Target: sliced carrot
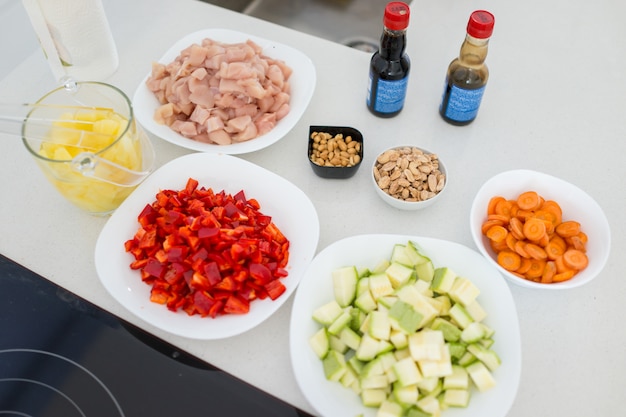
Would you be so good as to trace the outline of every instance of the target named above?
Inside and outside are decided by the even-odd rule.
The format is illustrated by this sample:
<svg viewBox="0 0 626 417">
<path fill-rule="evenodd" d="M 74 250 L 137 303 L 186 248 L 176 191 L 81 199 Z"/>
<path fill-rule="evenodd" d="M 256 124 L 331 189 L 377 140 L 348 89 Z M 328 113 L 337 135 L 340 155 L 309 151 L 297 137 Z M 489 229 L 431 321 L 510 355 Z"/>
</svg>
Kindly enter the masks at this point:
<svg viewBox="0 0 626 417">
<path fill-rule="evenodd" d="M 525 251 L 526 242 L 522 240 L 519 240 L 515 245 L 515 252 L 519 254 L 522 257 L 526 258 L 530 258 L 530 256 L 526 250 Z"/>
<path fill-rule="evenodd" d="M 556 233 L 560 236 L 565 238 L 574 236 L 580 234 L 580 223 L 575 221 L 569 220 L 561 223 L 556 227 Z"/>
<path fill-rule="evenodd" d="M 563 256 L 561 255 L 561 256 L 556 258 L 554 261 L 557 268 L 557 273 L 563 273 L 572 270 L 574 270 L 568 266 L 564 263 Z"/>
<path fill-rule="evenodd" d="M 544 249 L 547 255 L 547 258 L 551 260 L 555 260 L 559 257 L 562 256 L 565 251 L 565 247 L 561 246 L 558 242 L 553 239 L 548 242 L 548 244 L 544 246 Z"/>
<path fill-rule="evenodd" d="M 508 247 L 505 240 L 498 242 L 491 240 L 489 240 L 492 250 L 496 253 L 498 253 L 504 250 L 508 250 Z"/>
<path fill-rule="evenodd" d="M 487 215 L 494 214 L 496 213 L 495 206 L 501 201 L 505 200 L 505 198 L 501 196 L 496 196 L 491 198 L 488 204 L 487 213 Z"/>
<path fill-rule="evenodd" d="M 555 224 L 556 226 L 562 222 L 562 210 L 560 206 L 556 201 L 551 200 L 547 200 L 541 205 L 540 210 L 549 212 L 553 215 Z"/>
<path fill-rule="evenodd" d="M 488 238 L 493 241 L 497 242 L 501 242 L 505 240 L 508 234 L 508 233 L 507 229 L 500 225 L 496 225 L 489 228 L 486 233 L 487 238 Z"/>
<path fill-rule="evenodd" d="M 545 265 L 544 270 L 541 277 L 541 282 L 544 283 L 552 283 L 553 281 L 554 276 L 556 273 L 556 267 L 554 262 L 552 261 L 548 261 Z"/>
<path fill-rule="evenodd" d="M 576 275 L 576 271 L 574 270 L 567 270 L 567 271 L 560 273 L 556 273 L 553 278 L 553 282 L 561 282 L 566 281 L 572 278 Z"/>
<path fill-rule="evenodd" d="M 494 214 L 496 213 L 488 215 L 487 220 L 492 220 L 501 222 L 502 225 L 505 225 L 509 223 L 510 219 L 510 217 L 505 215 L 499 214 Z"/>
<path fill-rule="evenodd" d="M 541 203 L 540 197 L 536 191 L 527 191 L 520 194 L 517 199 L 517 204 L 521 210 L 535 210 L 539 208 Z"/>
<path fill-rule="evenodd" d="M 550 241 L 551 242 L 560 246 L 563 252 L 567 249 L 567 244 L 565 240 L 561 237 L 555 234 L 556 235 L 551 236 Z"/>
<path fill-rule="evenodd" d="M 587 267 L 588 263 L 588 259 L 587 255 L 583 252 L 579 250 L 575 249 L 568 249 L 563 255 L 563 261 L 565 265 L 573 269 L 577 270 L 581 270 Z"/>
<path fill-rule="evenodd" d="M 525 237 L 529 240 L 536 242 L 540 240 L 546 233 L 546 227 L 543 221 L 539 219 L 534 218 L 530 217 L 532 218 L 527 219 L 523 226 L 523 233 Z"/>
<path fill-rule="evenodd" d="M 536 279 L 541 277 L 545 268 L 545 266 L 546 262 L 542 260 L 532 259 L 531 260 L 531 265 L 529 269 L 526 273 L 525 275 L 532 280 Z"/>
<path fill-rule="evenodd" d="M 547 254 L 545 250 L 541 247 L 535 244 L 531 243 L 526 243 L 524 247 L 524 249 L 529 256 L 534 259 L 541 260 L 546 260 L 547 258 Z"/>
<path fill-rule="evenodd" d="M 515 216 L 523 222 L 525 222 L 528 218 L 532 217 L 534 213 L 531 211 L 518 209 L 515 213 Z"/>
<path fill-rule="evenodd" d="M 520 267 L 521 263 L 521 257 L 516 253 L 509 250 L 504 250 L 499 252 L 497 258 L 497 263 L 505 269 L 509 271 L 516 271 Z"/>
<path fill-rule="evenodd" d="M 555 220 L 551 213 L 544 211 L 539 210 L 534 212 L 533 218 L 535 218 L 543 221 L 546 227 L 546 231 L 549 235 L 550 234 L 554 233 L 556 227 Z"/>
<path fill-rule="evenodd" d="M 532 262 L 529 258 L 523 257 L 521 257 L 521 262 L 520 266 L 515 272 L 522 275 L 523 276 L 527 273 L 530 268 L 532 264 Z"/>
<path fill-rule="evenodd" d="M 506 237 L 506 242 L 507 246 L 511 251 L 515 251 L 515 244 L 516 244 L 518 240 L 514 237 L 512 233 L 508 233 Z"/>
<path fill-rule="evenodd" d="M 518 240 L 524 239 L 525 237 L 523 231 L 523 224 L 520 219 L 516 217 L 512 217 L 509 222 L 509 227 L 510 231 L 514 237 Z"/>
<path fill-rule="evenodd" d="M 579 250 L 583 252 L 586 252 L 586 246 L 582 239 L 577 235 L 566 239 L 567 244 L 570 246 L 574 249 Z"/>
<path fill-rule="evenodd" d="M 486 235 L 487 230 L 493 226 L 499 225 L 501 226 L 502 224 L 503 223 L 497 220 L 485 220 L 481 226 L 481 231 L 483 235 Z"/>
<path fill-rule="evenodd" d="M 504 199 L 500 201 L 495 205 L 495 214 L 505 215 L 506 216 L 511 217 L 511 211 L 515 203 L 511 200 L 504 200 Z"/>
</svg>

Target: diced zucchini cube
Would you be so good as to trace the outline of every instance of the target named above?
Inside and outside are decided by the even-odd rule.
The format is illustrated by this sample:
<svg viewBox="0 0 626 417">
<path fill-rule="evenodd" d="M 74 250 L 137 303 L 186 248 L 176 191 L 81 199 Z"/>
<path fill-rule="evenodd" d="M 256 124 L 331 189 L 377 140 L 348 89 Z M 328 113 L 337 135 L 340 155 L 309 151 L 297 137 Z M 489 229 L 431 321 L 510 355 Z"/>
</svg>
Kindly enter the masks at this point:
<svg viewBox="0 0 626 417">
<path fill-rule="evenodd" d="M 326 357 L 322 361 L 324 373 L 327 379 L 331 381 L 339 381 L 345 372 L 347 367 L 346 363 L 345 358 L 342 353 L 332 350 L 330 350 Z"/>
<path fill-rule="evenodd" d="M 468 305 L 475 301 L 476 298 L 480 293 L 479 289 L 468 279 L 463 277 L 457 277 L 454 281 L 452 286 L 448 292 L 451 299 L 458 303 L 460 303 L 464 306 Z"/>
<path fill-rule="evenodd" d="M 477 343 L 473 343 L 467 346 L 467 350 L 471 353 L 491 371 L 493 371 L 501 365 L 501 361 L 499 357 L 496 352 L 490 349 L 484 348 L 481 344 Z"/>
<path fill-rule="evenodd" d="M 445 343 L 442 331 L 425 329 L 409 336 L 409 347 L 412 357 L 415 361 L 426 360 L 440 360 L 442 356 L 442 348 Z"/>
<path fill-rule="evenodd" d="M 417 405 L 420 409 L 429 414 L 433 416 L 439 416 L 441 412 L 440 404 L 436 397 L 437 396 L 427 395 L 418 400 Z"/>
<path fill-rule="evenodd" d="M 393 385 L 392 394 L 393 398 L 400 404 L 405 408 L 415 404 L 419 398 L 419 391 L 417 385 L 401 386 L 397 381 Z"/>
<path fill-rule="evenodd" d="M 409 304 L 399 299 L 398 299 L 391 308 L 388 314 L 390 319 L 394 324 L 394 328 L 400 329 L 408 334 L 413 334 L 420 327 L 424 320 L 424 316 L 418 312 Z"/>
<path fill-rule="evenodd" d="M 457 276 L 456 273 L 449 268 L 445 267 L 441 267 L 436 269 L 435 268 L 433 279 L 431 283 L 431 288 L 436 292 L 440 294 L 447 294 L 450 290 Z"/>
<path fill-rule="evenodd" d="M 462 343 L 450 342 L 448 344 L 452 362 L 454 363 L 458 363 L 465 354 L 467 350 L 466 348 L 466 344 Z"/>
<path fill-rule="evenodd" d="M 355 300 L 358 278 L 358 273 L 356 267 L 352 266 L 337 268 L 332 271 L 333 288 L 335 299 L 342 308 L 348 306 Z"/>
<path fill-rule="evenodd" d="M 488 390 L 495 386 L 496 382 L 491 373 L 483 363 L 479 361 L 476 361 L 466 367 L 466 369 L 472 381 L 475 385 L 479 391 L 483 392 Z"/>
<path fill-rule="evenodd" d="M 385 389 L 362 389 L 361 394 L 361 399 L 364 406 L 369 407 L 379 407 L 387 398 L 387 393 Z"/>
<path fill-rule="evenodd" d="M 362 389 L 385 389 L 389 384 L 388 378 L 386 374 L 379 375 L 373 375 L 366 377 L 360 377 L 360 384 Z"/>
<path fill-rule="evenodd" d="M 466 369 L 462 366 L 456 365 L 452 365 L 452 373 L 449 375 L 444 377 L 443 382 L 443 390 L 454 389 L 460 389 L 465 390 L 469 389 L 469 375 Z"/>
<path fill-rule="evenodd" d="M 438 330 L 442 332 L 445 341 L 450 342 L 457 342 L 461 337 L 462 331 L 458 327 L 447 320 L 440 317 L 435 318 L 430 327 L 433 330 Z"/>
<path fill-rule="evenodd" d="M 480 340 L 485 337 L 485 332 L 484 328 L 481 323 L 476 322 L 472 322 L 467 325 L 461 334 L 461 340 L 466 343 L 474 343 Z"/>
<path fill-rule="evenodd" d="M 362 292 L 355 300 L 354 305 L 365 313 L 369 313 L 377 308 L 377 303 L 370 291 Z"/>
<path fill-rule="evenodd" d="M 458 325 L 461 329 L 465 329 L 469 324 L 473 322 L 473 320 L 464 307 L 459 303 L 455 303 L 449 310 L 449 315 Z"/>
<path fill-rule="evenodd" d="M 378 353 L 379 347 L 379 340 L 376 339 L 369 335 L 369 333 L 364 333 L 361 338 L 361 342 L 358 348 L 355 353 L 357 358 L 362 361 L 371 361 L 375 358 Z"/>
<path fill-rule="evenodd" d="M 472 319 L 477 322 L 481 322 L 488 315 L 478 300 L 474 300 L 473 302 L 465 305 L 465 308 L 467 312 Z"/>
<path fill-rule="evenodd" d="M 381 404 L 377 412 L 377 417 L 402 417 L 403 413 L 403 409 L 401 405 L 393 401 L 385 400 Z"/>
<path fill-rule="evenodd" d="M 429 283 L 433 281 L 435 270 L 433 263 L 428 259 L 428 260 L 422 263 L 415 266 L 416 277 L 420 280 Z"/>
<path fill-rule="evenodd" d="M 343 312 L 342 308 L 335 299 L 321 306 L 314 310 L 312 317 L 315 321 L 325 326 L 331 325 Z"/>
<path fill-rule="evenodd" d="M 422 376 L 416 362 L 410 357 L 408 357 L 398 361 L 394 364 L 392 368 L 397 378 L 398 383 L 402 386 L 415 385 L 422 379 Z"/>
<path fill-rule="evenodd" d="M 388 314 L 386 311 L 376 310 L 369 313 L 370 319 L 368 329 L 369 335 L 379 340 L 389 340 L 390 337 L 391 327 Z"/>
<path fill-rule="evenodd" d="M 328 332 L 333 335 L 338 335 L 342 331 L 344 327 L 348 326 L 352 319 L 352 317 L 349 311 L 343 311 L 328 327 Z"/>
<path fill-rule="evenodd" d="M 442 381 L 437 377 L 424 377 L 421 381 L 417 383 L 420 393 L 426 395 L 430 395 L 435 394 L 441 389 Z"/>
<path fill-rule="evenodd" d="M 337 336 L 329 333 L 329 341 L 330 349 L 333 350 L 337 351 L 343 354 L 345 354 L 349 349 L 349 347 Z"/>
<path fill-rule="evenodd" d="M 383 272 L 383 273 L 372 275 L 369 278 L 369 287 L 372 297 L 376 300 L 381 297 L 386 296 L 393 294 L 394 289 L 389 278 L 387 274 Z"/>
<path fill-rule="evenodd" d="M 408 347 L 408 336 L 404 331 L 396 329 L 392 329 L 390 333 L 390 341 L 394 346 L 396 350 L 402 349 Z"/>
<path fill-rule="evenodd" d="M 347 388 L 352 386 L 358 379 L 358 376 L 351 366 L 347 366 L 346 371 L 342 377 L 341 377 L 339 383 L 340 381 L 341 385 Z"/>
<path fill-rule="evenodd" d="M 329 340 L 328 335 L 325 328 L 321 327 L 315 334 L 309 338 L 309 343 L 312 349 L 317 356 L 322 359 L 326 356 L 330 348 Z"/>
<path fill-rule="evenodd" d="M 392 262 L 388 268 L 385 271 L 391 283 L 393 288 L 396 289 L 409 282 L 413 278 L 415 274 L 414 269 L 400 263 L 396 262 Z"/>
<path fill-rule="evenodd" d="M 448 406 L 453 407 L 460 407 L 464 408 L 468 406 L 470 399 L 470 394 L 469 390 L 465 389 L 449 389 L 444 391 L 443 398 L 443 403 Z"/>
<path fill-rule="evenodd" d="M 425 359 L 417 361 L 420 369 L 424 377 L 444 377 L 452 373 L 452 366 L 450 354 L 448 345 L 444 345 L 441 349 L 441 358 L 438 360 L 431 360 Z"/>
<path fill-rule="evenodd" d="M 339 335 L 340 340 L 351 349 L 356 351 L 360 344 L 361 340 L 361 336 L 356 332 L 349 327 L 344 327 L 341 331 Z"/>
</svg>

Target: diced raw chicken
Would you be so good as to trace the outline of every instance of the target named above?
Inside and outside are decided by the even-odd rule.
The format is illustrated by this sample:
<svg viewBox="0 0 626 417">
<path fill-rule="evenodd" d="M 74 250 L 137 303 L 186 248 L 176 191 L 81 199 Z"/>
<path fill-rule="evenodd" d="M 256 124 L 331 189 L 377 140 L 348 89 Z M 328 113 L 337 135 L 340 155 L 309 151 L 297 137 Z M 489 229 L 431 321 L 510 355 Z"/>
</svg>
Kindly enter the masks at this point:
<svg viewBox="0 0 626 417">
<path fill-rule="evenodd" d="M 207 38 L 182 50 L 175 60 L 167 64 L 153 63 L 151 74 L 145 84 L 162 105 L 155 111 L 154 118 L 158 123 L 167 125 L 184 136 L 198 141 L 223 145 L 250 140 L 271 131 L 279 120 L 285 117 L 290 110 L 290 78 L 292 70 L 285 62 L 265 56 L 261 46 L 250 40 L 242 43 L 226 44 Z"/>
</svg>

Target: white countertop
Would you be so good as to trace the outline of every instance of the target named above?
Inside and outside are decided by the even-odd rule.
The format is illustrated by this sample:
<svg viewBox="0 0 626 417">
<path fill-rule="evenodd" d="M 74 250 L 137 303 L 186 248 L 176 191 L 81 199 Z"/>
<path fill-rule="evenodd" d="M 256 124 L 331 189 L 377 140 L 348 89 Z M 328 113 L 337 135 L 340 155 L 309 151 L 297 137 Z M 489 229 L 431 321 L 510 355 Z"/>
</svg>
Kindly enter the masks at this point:
<svg viewBox="0 0 626 417">
<path fill-rule="evenodd" d="M 363 233 L 406 233 L 455 241 L 474 249 L 468 222 L 472 198 L 484 181 L 497 173 L 513 168 L 527 168 L 545 172 L 576 184 L 596 199 L 607 215 L 612 232 L 612 250 L 601 276 L 584 287 L 564 292 L 538 291 L 511 286 L 520 319 L 523 363 L 519 392 L 508 416 L 610 416 L 620 414 L 626 382 L 626 330 L 623 324 L 626 262 L 625 167 L 622 160 L 626 152 L 626 81 L 622 74 L 626 65 L 626 3 L 602 0 L 593 3 L 574 0 L 507 2 L 488 0 L 413 2 L 407 50 L 413 64 L 405 110 L 397 117 L 383 121 L 369 114 L 364 105 L 369 54 L 206 4 L 188 0 L 106 0 L 105 5 L 120 54 L 120 69 L 108 80 L 131 95 L 154 61 L 175 41 L 194 30 L 215 27 L 235 29 L 276 40 L 302 50 L 315 62 L 318 78 L 315 95 L 304 117 L 284 139 L 264 150 L 239 156 L 284 176 L 307 193 L 317 209 L 321 225 L 318 251 L 341 238 Z M 93 259 L 96 239 L 107 219 L 89 216 L 70 205 L 48 184 L 19 140 L 1 135 L 4 144 L 0 166 L 0 252 L 96 304 L 231 373 L 303 409 L 313 412 L 295 383 L 289 359 L 288 330 L 292 299 L 262 325 L 242 335 L 219 341 L 196 341 L 168 335 L 135 318 L 107 293 L 97 277 Z M 371 188 L 367 170 L 378 150 L 398 143 L 414 143 L 436 152 L 446 161 L 450 178 L 449 191 L 438 204 L 420 212 L 400 212 L 383 203 Z M 486 7 L 497 17 L 487 62 L 492 73 L 477 121 L 464 128 L 443 123 L 437 112 L 447 64 L 458 52 L 471 10 Z M 341 181 L 320 179 L 313 174 L 306 159 L 306 136 L 310 124 L 348 125 L 360 129 L 365 137 L 365 166 L 352 179 Z M 55 86 L 42 52 L 35 50 L 24 60 L 14 61 L 14 69 L 0 83 L 0 102 L 32 101 Z M 153 137 L 159 164 L 189 152 Z M 13 39 L 32 39 L 29 26 L 21 25 Z M 4 35 L 0 46 L 3 62 L 11 49 Z"/>
</svg>

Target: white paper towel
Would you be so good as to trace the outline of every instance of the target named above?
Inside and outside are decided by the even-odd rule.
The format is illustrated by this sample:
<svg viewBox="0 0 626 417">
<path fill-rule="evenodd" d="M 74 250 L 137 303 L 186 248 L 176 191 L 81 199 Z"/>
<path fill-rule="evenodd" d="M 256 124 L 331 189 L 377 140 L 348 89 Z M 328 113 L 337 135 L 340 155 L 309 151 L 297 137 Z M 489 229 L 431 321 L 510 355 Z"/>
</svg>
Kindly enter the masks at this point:
<svg viewBox="0 0 626 417">
<path fill-rule="evenodd" d="M 78 81 L 100 81 L 111 75 L 118 67 L 118 55 L 101 0 L 22 0 L 56 80 L 61 80 L 64 76 L 69 76 Z"/>
</svg>

